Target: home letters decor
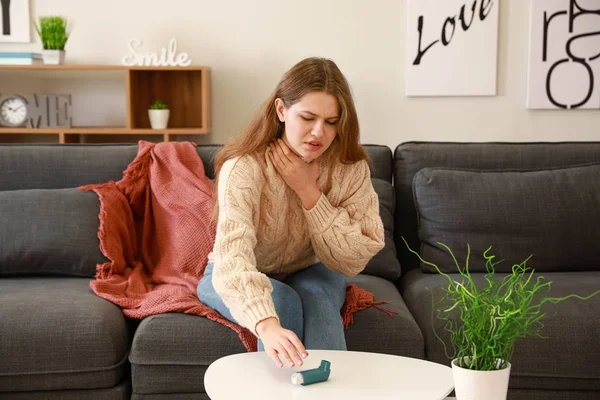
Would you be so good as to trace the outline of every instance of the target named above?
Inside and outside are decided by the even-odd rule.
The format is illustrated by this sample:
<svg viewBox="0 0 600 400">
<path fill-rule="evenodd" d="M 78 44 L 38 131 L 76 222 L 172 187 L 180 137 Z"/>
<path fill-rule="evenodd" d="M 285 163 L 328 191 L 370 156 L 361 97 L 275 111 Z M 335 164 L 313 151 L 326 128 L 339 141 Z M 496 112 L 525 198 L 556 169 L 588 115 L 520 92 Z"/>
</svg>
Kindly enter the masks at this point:
<svg viewBox="0 0 600 400">
<path fill-rule="evenodd" d="M 24 96 L 28 103 L 27 107 L 28 115 L 28 126 L 31 128 L 71 128 L 72 124 L 72 118 L 70 114 L 71 98 L 70 94 L 31 94 Z"/>
</svg>

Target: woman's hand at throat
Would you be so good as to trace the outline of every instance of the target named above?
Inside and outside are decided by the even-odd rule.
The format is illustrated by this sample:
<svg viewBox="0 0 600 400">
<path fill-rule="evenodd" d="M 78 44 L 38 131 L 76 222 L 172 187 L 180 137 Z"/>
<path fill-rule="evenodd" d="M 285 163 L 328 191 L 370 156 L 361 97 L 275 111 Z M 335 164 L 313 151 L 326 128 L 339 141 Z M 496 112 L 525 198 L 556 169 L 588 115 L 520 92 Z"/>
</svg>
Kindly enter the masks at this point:
<svg viewBox="0 0 600 400">
<path fill-rule="evenodd" d="M 285 143 L 282 139 L 277 139 L 271 146 L 271 152 L 269 152 L 269 156 L 275 168 L 290 188 L 298 195 L 302 202 L 305 209 L 310 209 L 314 207 L 321 196 L 321 192 L 317 185 L 317 181 L 319 170 L 319 157 L 308 164 L 294 153 Z"/>
</svg>

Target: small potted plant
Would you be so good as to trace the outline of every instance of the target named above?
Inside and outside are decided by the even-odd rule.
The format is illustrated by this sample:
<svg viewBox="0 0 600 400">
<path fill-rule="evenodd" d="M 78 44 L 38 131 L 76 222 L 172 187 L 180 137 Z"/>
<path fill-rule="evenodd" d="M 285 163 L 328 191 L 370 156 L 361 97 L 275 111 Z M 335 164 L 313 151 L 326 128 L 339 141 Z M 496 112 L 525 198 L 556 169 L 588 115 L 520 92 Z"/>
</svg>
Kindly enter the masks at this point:
<svg viewBox="0 0 600 400">
<path fill-rule="evenodd" d="M 42 52 L 42 57 L 45 64 L 59 65 L 64 63 L 65 53 L 65 46 L 70 35 L 66 18 L 61 16 L 41 16 L 39 19 L 39 25 L 35 24 L 36 30 L 42 42 L 43 49 Z"/>
<path fill-rule="evenodd" d="M 441 271 L 437 265 L 423 259 L 416 251 L 412 250 L 404 238 L 403 239 L 408 249 L 424 263 L 435 268 L 437 272 L 448 280 L 448 286 L 443 289 L 444 296 L 437 301 L 433 300 L 433 308 L 436 316 L 443 321 L 443 329 L 450 334 L 450 342 L 453 352 L 449 354 L 447 345 L 434 328 L 435 337 L 443 344 L 447 357 L 451 360 L 456 396 L 457 400 L 468 399 L 505 400 L 507 396 L 513 350 L 517 340 L 531 336 L 541 336 L 542 320 L 546 315 L 540 308 L 546 303 L 557 303 L 569 298 L 588 299 L 598 294 L 600 290 L 584 297 L 574 294 L 559 298 L 545 296 L 541 293 L 551 290 L 551 282 L 538 275 L 534 278 L 534 270 L 525 265 L 531 256 L 519 264 L 514 264 L 510 272 L 501 278 L 495 276 L 495 266 L 502 261 L 494 261 L 495 256 L 490 253 L 491 246 L 483 254 L 486 264 L 485 285 L 477 287 L 469 271 L 470 248 L 467 244 L 467 254 L 464 267 L 461 267 L 451 249 L 443 243 L 437 243 L 448 251 L 461 277 L 458 279 Z"/>
<path fill-rule="evenodd" d="M 168 107 L 162 100 L 157 98 L 150 106 L 150 109 L 148 110 L 151 128 L 154 129 L 164 129 L 167 127 L 170 114 Z"/>
</svg>

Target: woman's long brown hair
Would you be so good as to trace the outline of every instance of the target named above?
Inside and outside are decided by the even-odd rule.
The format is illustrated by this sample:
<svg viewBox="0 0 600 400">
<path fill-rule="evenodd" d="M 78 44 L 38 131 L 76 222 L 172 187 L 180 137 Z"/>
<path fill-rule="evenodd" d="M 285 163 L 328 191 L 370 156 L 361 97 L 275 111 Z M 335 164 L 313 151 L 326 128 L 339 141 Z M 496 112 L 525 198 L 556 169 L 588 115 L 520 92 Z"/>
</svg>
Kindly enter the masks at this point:
<svg viewBox="0 0 600 400">
<path fill-rule="evenodd" d="M 359 141 L 359 125 L 355 107 L 349 84 L 337 66 L 333 61 L 322 58 L 308 58 L 301 61 L 286 72 L 273 93 L 266 101 L 243 132 L 229 140 L 216 155 L 214 160 L 216 184 L 223 164 L 230 159 L 256 153 L 265 149 L 267 145 L 284 134 L 284 123 L 279 120 L 275 108 L 275 99 L 280 98 L 288 109 L 306 94 L 313 91 L 331 94 L 338 100 L 340 113 L 337 129 L 337 135 L 328 151 L 336 152 L 339 162 L 349 164 L 369 158 Z M 215 205 L 218 197 L 215 196 Z M 215 216 L 217 211 L 215 206 Z"/>
</svg>

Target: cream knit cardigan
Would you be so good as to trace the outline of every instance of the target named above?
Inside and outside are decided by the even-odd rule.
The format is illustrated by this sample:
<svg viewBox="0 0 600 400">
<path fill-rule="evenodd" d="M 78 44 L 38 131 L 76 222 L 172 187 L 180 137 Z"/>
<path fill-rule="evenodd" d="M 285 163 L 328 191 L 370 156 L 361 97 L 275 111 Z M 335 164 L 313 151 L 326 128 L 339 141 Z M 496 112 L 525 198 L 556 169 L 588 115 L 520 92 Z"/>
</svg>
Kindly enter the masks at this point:
<svg viewBox="0 0 600 400">
<path fill-rule="evenodd" d="M 253 156 L 249 155 L 225 161 L 219 175 L 218 197 L 219 213 L 214 249 L 208 257 L 213 266 L 213 286 L 237 322 L 254 333 L 256 324 L 264 319 L 277 316 L 271 294 L 273 289 L 268 277 L 280 279 L 320 261 L 330 269 L 348 276 L 359 274 L 374 255 L 384 247 L 384 229 L 379 213 L 378 198 L 371 183 L 369 166 L 365 160 L 350 164 L 321 162 L 317 184 L 322 193 L 316 205 L 310 211 L 304 208 L 299 198 L 276 171 L 267 154 L 271 149 Z"/>
</svg>

